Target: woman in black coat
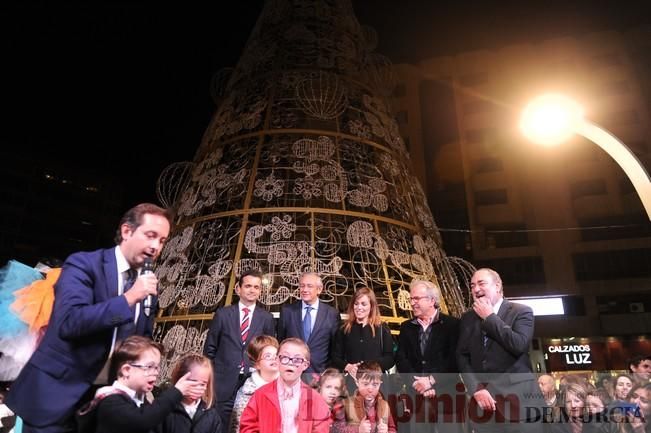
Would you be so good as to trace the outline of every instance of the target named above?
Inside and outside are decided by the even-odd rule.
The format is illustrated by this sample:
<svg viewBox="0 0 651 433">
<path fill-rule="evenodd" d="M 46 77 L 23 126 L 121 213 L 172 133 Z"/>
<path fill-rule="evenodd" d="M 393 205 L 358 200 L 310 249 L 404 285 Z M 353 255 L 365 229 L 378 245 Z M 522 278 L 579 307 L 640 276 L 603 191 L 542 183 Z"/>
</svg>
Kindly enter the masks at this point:
<svg viewBox="0 0 651 433">
<path fill-rule="evenodd" d="M 386 325 L 382 323 L 378 305 L 374 292 L 368 288 L 364 287 L 357 290 L 353 296 L 348 306 L 348 317 L 335 335 L 333 346 L 332 359 L 333 366 L 355 378 L 358 365 L 362 362 L 374 361 L 379 363 L 383 371 L 389 370 L 395 363 L 393 348 L 393 341 L 390 331 Z"/>
</svg>

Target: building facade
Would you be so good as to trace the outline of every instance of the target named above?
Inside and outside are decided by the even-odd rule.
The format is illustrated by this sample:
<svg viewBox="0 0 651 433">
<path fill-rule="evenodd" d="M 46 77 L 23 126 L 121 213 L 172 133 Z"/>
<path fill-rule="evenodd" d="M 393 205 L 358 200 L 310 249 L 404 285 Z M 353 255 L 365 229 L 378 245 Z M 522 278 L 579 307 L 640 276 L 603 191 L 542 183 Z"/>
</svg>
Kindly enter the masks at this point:
<svg viewBox="0 0 651 433">
<path fill-rule="evenodd" d="M 651 27 L 624 32 L 604 32 L 505 47 L 494 51 L 478 51 L 424 60 L 415 65 L 397 65 L 398 82 L 392 102 L 400 128 L 413 160 L 422 162 L 417 168 L 449 254 L 467 257 L 477 266 L 489 266 L 502 273 L 506 297 L 563 296 L 564 316 L 537 317 L 536 335 L 541 357 L 544 347 L 560 344 L 561 339 L 581 337 L 609 345 L 608 337 L 622 338 L 624 355 L 648 346 L 645 338 L 651 331 L 651 225 L 636 193 L 620 167 L 596 145 L 578 136 L 561 146 L 546 148 L 528 142 L 518 129 L 519 116 L 526 102 L 539 94 L 552 91 L 563 93 L 583 103 L 587 119 L 604 127 L 630 147 L 645 167 L 651 167 Z M 620 368 L 621 361 L 603 362 L 605 368 Z"/>
</svg>

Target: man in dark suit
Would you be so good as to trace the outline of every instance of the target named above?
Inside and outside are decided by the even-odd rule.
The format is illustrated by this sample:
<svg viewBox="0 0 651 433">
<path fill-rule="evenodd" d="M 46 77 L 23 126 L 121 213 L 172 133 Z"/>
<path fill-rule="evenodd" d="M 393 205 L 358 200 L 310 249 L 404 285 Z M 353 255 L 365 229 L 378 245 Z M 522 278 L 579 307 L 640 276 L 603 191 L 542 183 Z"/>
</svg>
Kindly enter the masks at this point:
<svg viewBox="0 0 651 433">
<path fill-rule="evenodd" d="M 407 386 L 411 386 L 418 394 L 428 397 L 450 398 L 454 402 L 453 396 L 458 379 L 455 355 L 459 331 L 459 320 L 440 312 L 440 289 L 430 281 L 414 280 L 410 285 L 410 297 L 414 318 L 401 323 L 397 354 L 397 368 Z M 438 425 L 426 426 L 428 432 L 434 426 L 440 431 L 455 431 L 460 427 L 454 424 L 454 419 L 443 425 L 443 412 L 452 414 L 454 410 L 453 404 L 447 407 L 441 406 L 442 410 L 438 417 Z M 413 414 L 414 418 L 421 419 L 420 414 Z M 425 405 L 420 405 L 419 409 L 424 409 Z M 412 432 L 416 426 L 411 426 Z M 436 410 L 432 406 L 430 410 Z"/>
<path fill-rule="evenodd" d="M 216 405 L 222 419 L 222 425 L 228 426 L 237 391 L 244 382 L 249 373 L 251 362 L 246 354 L 246 349 L 250 341 L 257 336 L 264 335 L 274 336 L 275 329 L 273 316 L 257 302 L 260 296 L 262 283 L 262 274 L 254 270 L 248 270 L 241 275 L 235 289 L 239 299 L 238 303 L 219 309 L 215 314 L 211 323 L 204 350 L 205 355 L 212 360 L 214 368 L 214 377 L 216 393 Z"/>
<path fill-rule="evenodd" d="M 306 342 L 310 350 L 311 356 L 310 365 L 306 371 L 308 373 L 316 372 L 321 373 L 329 366 L 331 345 L 335 334 L 340 325 L 340 315 L 334 308 L 320 301 L 318 297 L 324 287 L 319 275 L 315 273 L 303 273 L 299 280 L 299 286 L 301 301 L 286 305 L 281 309 L 278 327 L 278 338 L 281 342 L 285 338 L 294 337 L 299 338 Z"/>
<path fill-rule="evenodd" d="M 531 308 L 504 299 L 501 277 L 492 269 L 484 268 L 476 271 L 471 280 L 471 289 L 474 302 L 471 310 L 462 315 L 457 353 L 457 362 L 468 393 L 472 398 L 469 405 L 469 418 L 477 432 L 517 431 L 542 432 L 542 419 L 544 403 L 534 375 L 528 353 L 534 330 L 534 317 Z"/>
<path fill-rule="evenodd" d="M 154 313 L 146 314 L 142 301 L 148 296 L 157 294 L 157 279 L 153 274 L 135 278 L 146 258 L 153 259 L 158 256 L 169 234 L 171 217 L 168 211 L 152 204 L 144 203 L 131 208 L 121 219 L 116 237 L 117 248 L 71 254 L 63 265 L 62 272 L 55 286 L 55 300 L 49 325 L 42 341 L 12 386 L 6 404 L 24 420 L 23 432 L 66 432 L 74 430 L 73 414 L 100 375 L 117 343 L 131 334 L 151 335 Z"/>
</svg>

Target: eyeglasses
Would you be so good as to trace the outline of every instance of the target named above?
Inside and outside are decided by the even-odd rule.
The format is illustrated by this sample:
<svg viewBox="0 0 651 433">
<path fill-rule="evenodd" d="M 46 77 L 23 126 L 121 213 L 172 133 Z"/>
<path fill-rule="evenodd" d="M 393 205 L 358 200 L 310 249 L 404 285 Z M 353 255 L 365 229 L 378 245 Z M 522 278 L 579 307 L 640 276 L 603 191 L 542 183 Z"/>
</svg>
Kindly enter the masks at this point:
<svg viewBox="0 0 651 433">
<path fill-rule="evenodd" d="M 423 299 L 430 299 L 433 297 L 429 296 L 411 296 L 410 298 L 410 302 L 412 303 L 416 303 Z"/>
<path fill-rule="evenodd" d="M 260 356 L 260 358 L 261 360 L 272 361 L 277 359 L 278 357 L 276 354 L 266 353 Z"/>
<path fill-rule="evenodd" d="M 382 382 L 383 381 L 375 381 L 371 382 L 371 381 L 362 380 L 358 382 L 359 386 L 368 387 L 372 387 L 376 388 L 381 386 Z"/>
<path fill-rule="evenodd" d="M 290 363 L 296 366 L 298 366 L 308 361 L 301 357 L 291 357 L 283 355 L 278 355 L 278 358 L 281 364 L 286 365 L 290 364 Z"/>
<path fill-rule="evenodd" d="M 131 366 L 139 368 L 145 371 L 146 374 L 158 374 L 160 371 L 160 366 L 158 365 L 142 365 L 133 363 L 129 363 Z"/>
</svg>

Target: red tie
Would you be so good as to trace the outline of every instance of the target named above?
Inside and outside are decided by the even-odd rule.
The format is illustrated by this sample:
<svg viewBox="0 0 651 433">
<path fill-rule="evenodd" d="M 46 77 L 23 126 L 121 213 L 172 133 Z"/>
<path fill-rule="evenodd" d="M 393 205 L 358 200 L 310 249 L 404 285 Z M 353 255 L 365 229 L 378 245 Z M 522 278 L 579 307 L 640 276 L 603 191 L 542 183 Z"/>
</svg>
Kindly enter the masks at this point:
<svg viewBox="0 0 651 433">
<path fill-rule="evenodd" d="M 248 336 L 250 322 L 249 315 L 250 311 L 249 308 L 245 307 L 242 310 L 244 314 L 243 318 L 242 319 L 240 328 L 242 344 L 245 344 Z"/>
</svg>

